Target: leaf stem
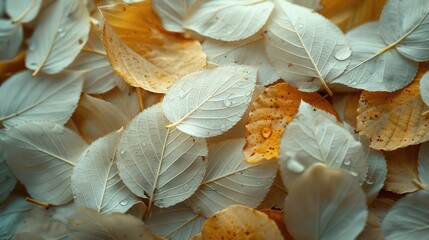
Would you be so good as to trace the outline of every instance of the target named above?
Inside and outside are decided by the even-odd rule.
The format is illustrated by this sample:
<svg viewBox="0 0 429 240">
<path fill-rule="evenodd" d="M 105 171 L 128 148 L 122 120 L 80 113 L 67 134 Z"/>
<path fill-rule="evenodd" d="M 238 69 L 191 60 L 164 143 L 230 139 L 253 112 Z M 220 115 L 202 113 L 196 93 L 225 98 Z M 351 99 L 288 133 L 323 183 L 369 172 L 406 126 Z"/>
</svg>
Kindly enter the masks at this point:
<svg viewBox="0 0 429 240">
<path fill-rule="evenodd" d="M 38 205 L 45 208 L 45 209 L 49 209 L 50 208 L 54 206 L 52 204 L 48 204 L 40 201 L 35 200 L 29 197 L 26 197 L 25 201 L 29 202 L 33 204 Z"/>
<path fill-rule="evenodd" d="M 415 178 L 411 181 L 419 188 L 422 189 L 429 189 L 429 186 L 420 182 L 420 181 Z"/>
<path fill-rule="evenodd" d="M 12 20 L 12 23 L 20 23 L 28 14 L 33 7 L 35 3 L 35 0 L 32 0 L 32 2 L 30 4 L 24 11 L 20 16 Z"/>
<path fill-rule="evenodd" d="M 144 106 L 146 105 L 144 105 L 143 94 L 142 89 L 138 87 L 136 87 L 136 90 L 139 103 L 140 109 L 142 111 L 144 110 Z"/>
</svg>

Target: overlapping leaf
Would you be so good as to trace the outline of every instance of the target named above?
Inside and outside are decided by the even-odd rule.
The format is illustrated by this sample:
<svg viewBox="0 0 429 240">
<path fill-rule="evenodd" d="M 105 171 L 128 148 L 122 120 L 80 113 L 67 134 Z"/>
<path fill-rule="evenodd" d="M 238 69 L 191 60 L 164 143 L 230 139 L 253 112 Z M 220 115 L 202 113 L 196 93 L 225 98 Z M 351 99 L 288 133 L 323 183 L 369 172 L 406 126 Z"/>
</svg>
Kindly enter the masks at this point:
<svg viewBox="0 0 429 240">
<path fill-rule="evenodd" d="M 107 93 L 100 95 L 102 99 L 114 105 L 124 113 L 129 119 L 133 119 L 140 111 L 140 109 L 137 92 L 135 88 L 127 86 L 124 90 L 120 90 L 119 88 L 115 88 Z M 145 91 L 143 94 L 145 107 L 152 104 L 160 101 L 161 94 L 156 94 Z"/>
<path fill-rule="evenodd" d="M 14 22 L 18 22 L 25 23 L 32 21 L 37 15 L 39 11 L 42 4 L 42 0 L 22 0 L 18 1 L 12 0 L 5 0 L 5 10 L 8 15 Z"/>
<path fill-rule="evenodd" d="M 426 143 L 421 144 L 418 152 L 418 172 L 420 181 L 424 184 L 428 186 L 429 186 L 429 142 L 424 142 Z"/>
<path fill-rule="evenodd" d="M 420 81 L 420 94 L 422 99 L 427 106 L 429 106 L 429 71 L 427 71 L 422 77 Z"/>
<path fill-rule="evenodd" d="M 387 173 L 387 165 L 383 153 L 372 149 L 370 149 L 367 154 L 368 170 L 365 179 L 363 183 L 362 188 L 365 193 L 367 197 L 367 202 L 370 203 L 376 198 L 379 192 L 383 187 L 386 179 Z"/>
<path fill-rule="evenodd" d="M 4 201 L 7 198 L 14 188 L 17 182 L 16 178 L 11 171 L 7 164 L 7 163 L 4 158 L 0 155 L 0 203 Z M 5 150 L 0 147 L 0 150 L 4 151 Z M 0 146 L 2 143 L 0 141 Z"/>
<path fill-rule="evenodd" d="M 280 172 L 278 170 L 278 172 L 270 189 L 270 191 L 266 194 L 265 198 L 258 207 L 258 209 L 273 209 L 271 208 L 279 209 L 283 209 L 284 205 L 284 200 L 287 195 L 287 191 L 283 184 Z"/>
<path fill-rule="evenodd" d="M 17 24 L 13 23 L 9 20 L 5 19 L 0 19 L 0 61 L 7 60 L 11 59 L 16 56 L 21 46 L 23 39 L 23 28 L 21 24 Z"/>
<path fill-rule="evenodd" d="M 14 235 L 16 231 L 24 221 L 25 217 L 35 206 L 27 202 L 20 196 L 12 196 L 0 205 L 0 219 L 1 217 L 0 226 L 0 239 L 11 239 Z"/>
<path fill-rule="evenodd" d="M 156 0 L 152 2 L 152 10 L 159 16 L 163 26 L 167 31 L 174 32 L 184 32 L 185 30 L 183 27 L 183 21 L 189 7 L 195 0 Z"/>
</svg>

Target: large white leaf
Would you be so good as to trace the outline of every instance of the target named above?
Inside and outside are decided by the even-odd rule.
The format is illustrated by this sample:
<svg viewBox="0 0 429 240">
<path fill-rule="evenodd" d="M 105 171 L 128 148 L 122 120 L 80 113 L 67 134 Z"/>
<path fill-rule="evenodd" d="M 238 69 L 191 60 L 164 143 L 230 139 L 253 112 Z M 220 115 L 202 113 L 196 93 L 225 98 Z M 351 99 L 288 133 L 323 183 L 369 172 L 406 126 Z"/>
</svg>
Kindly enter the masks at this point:
<svg viewBox="0 0 429 240">
<path fill-rule="evenodd" d="M 86 42 L 88 37 L 89 28 L 90 28 L 89 14 L 84 1 L 80 0 L 73 1 L 65 0 L 56 0 L 44 10 L 29 41 L 29 50 L 26 56 L 26 67 L 34 71 L 33 76 L 40 71 L 50 74 L 58 73 L 70 64 L 76 57 Z"/>
<path fill-rule="evenodd" d="M 37 15 L 42 4 L 42 0 L 5 0 L 5 11 L 14 22 L 19 22 L 26 23 L 32 21 Z"/>
<path fill-rule="evenodd" d="M 418 162 L 418 168 L 419 178 L 422 182 L 423 183 L 429 186 L 429 142 L 424 142 L 426 143 L 421 144 L 419 149 Z"/>
<path fill-rule="evenodd" d="M 4 19 L 0 19 L 0 61 L 7 60 L 11 59 L 16 56 L 21 46 L 23 38 L 23 28 L 21 24 L 15 24 L 8 20 Z"/>
<path fill-rule="evenodd" d="M 394 91 L 402 88 L 409 84 L 415 77 L 418 67 L 418 63 L 410 60 L 402 56 L 395 48 L 381 54 L 377 54 L 382 50 L 388 46 L 383 40 L 379 30 L 380 26 L 378 22 L 371 22 L 358 27 L 346 34 L 350 42 L 351 48 L 353 52 L 350 63 L 343 75 L 333 81 L 333 83 L 339 83 L 350 87 L 373 91 Z"/>
<path fill-rule="evenodd" d="M 210 137 L 222 134 L 228 130 L 240 120 L 248 105 L 251 99 L 252 93 L 255 87 L 256 75 L 256 67 L 244 67 L 238 66 L 225 66 L 193 73 L 186 76 L 174 83 L 163 100 L 163 108 L 165 116 L 173 123 L 169 126 L 177 126 L 178 129 L 193 136 L 200 137 Z"/>
<path fill-rule="evenodd" d="M 396 49 L 407 58 L 417 61 L 425 61 L 429 60 L 429 39 L 427 30 L 429 26 L 429 1 L 425 0 L 402 1 L 400 0 L 389 0 L 384 8 L 380 18 L 380 30 L 386 43 L 392 46 L 396 46 Z"/>
<path fill-rule="evenodd" d="M 11 196 L 4 202 L 0 206 L 0 239 L 11 239 L 24 220 L 29 211 L 35 207 L 36 205 L 26 202 L 22 196 Z"/>
<path fill-rule="evenodd" d="M 421 190 L 407 195 L 396 203 L 385 217 L 382 223 L 382 228 L 383 234 L 386 240 L 420 239 L 426 239 L 429 234 L 429 210 L 428 206 L 429 198 L 429 190 Z"/>
<path fill-rule="evenodd" d="M 52 76 L 42 74 L 34 79 L 29 71 L 23 71 L 13 76 L 0 86 L 0 121 L 4 126 L 9 127 L 28 121 L 50 121 L 62 124 L 66 123 L 72 114 L 77 105 L 80 95 L 82 87 L 82 82 L 80 75 L 64 73 Z"/>
<path fill-rule="evenodd" d="M 349 171 L 358 178 L 359 182 L 363 180 L 367 171 L 367 161 L 365 148 L 359 141 L 355 140 L 352 134 L 337 123 L 335 117 L 324 111 L 316 108 L 302 101 L 297 113 L 294 118 L 288 125 L 281 138 L 279 154 L 280 166 L 283 182 L 288 189 L 299 176 L 310 166 L 316 163 L 321 163 L 334 168 L 341 168 Z"/>
<path fill-rule="evenodd" d="M 250 37 L 263 27 L 271 13 L 273 9 L 274 5 L 271 1 L 263 0 L 238 0 L 234 1 L 226 0 L 207 1 L 203 0 L 195 0 L 188 10 L 184 22 L 184 28 L 192 30 L 204 36 L 219 40 L 228 41 L 235 41 L 244 39 Z"/>
<path fill-rule="evenodd" d="M 326 84 L 343 73 L 350 61 L 350 57 L 352 53 L 344 35 L 338 27 L 325 18 L 309 9 L 288 2 L 283 0 L 276 0 L 276 6 L 270 19 L 265 27 L 265 36 L 264 38 L 267 55 L 282 78 L 289 82 L 301 90 L 308 91 L 317 91 L 322 86 L 332 95 Z"/>
<path fill-rule="evenodd" d="M 165 29 L 171 32 L 184 32 L 185 30 L 183 27 L 183 21 L 189 7 L 195 0 L 157 0 L 152 2 L 152 8 L 155 13 L 159 16 L 163 26 Z"/>
<path fill-rule="evenodd" d="M 182 132 L 175 128 L 167 128 L 164 126 L 170 122 L 163 116 L 161 104 L 158 104 L 147 109 L 138 115 L 128 126 L 121 137 L 117 153 L 119 174 L 124 182 L 137 196 L 149 198 L 148 212 L 153 204 L 160 207 L 168 207 L 183 201 L 194 193 L 201 181 L 207 166 L 207 161 L 204 160 L 207 153 L 207 147 L 204 139 L 196 139 Z"/>
<path fill-rule="evenodd" d="M 277 166 L 276 162 L 271 161 L 260 164 L 250 164 L 245 161 L 242 151 L 245 142 L 243 138 L 224 141 L 211 145 L 209 149 L 208 166 L 207 171 L 201 184 L 193 196 L 186 200 L 187 205 L 191 206 L 194 211 L 201 214 L 206 217 L 209 217 L 216 212 L 235 204 L 240 204 L 255 208 L 261 203 L 273 182 L 276 174 Z"/>
<path fill-rule="evenodd" d="M 121 131 L 117 131 L 97 140 L 89 146 L 85 153 L 81 155 L 71 177 L 72 189 L 75 201 L 78 205 L 92 208 L 103 214 L 113 212 L 119 212 L 124 213 L 137 202 L 135 195 L 127 188 L 120 178 L 116 164 L 116 148 L 121 135 Z"/>
<path fill-rule="evenodd" d="M 423 76 L 420 81 L 420 95 L 425 104 L 429 106 L 429 72 L 426 72 Z"/>
<path fill-rule="evenodd" d="M 87 146 L 83 139 L 74 132 L 60 125 L 50 122 L 28 122 L 6 130 L 0 137 L 6 146 L 4 153 L 8 164 L 14 174 L 17 178 L 26 188 L 29 193 L 34 199 L 48 203 L 55 204 L 62 204 L 72 200 L 72 193 L 70 179 L 73 169 L 80 154 L 84 151 Z"/>
<path fill-rule="evenodd" d="M 145 224 L 148 226 L 149 230 L 155 234 L 174 240 L 190 239 L 202 230 L 202 227 L 206 218 L 200 215 L 201 214 L 194 213 L 192 209 L 183 203 L 180 203 L 168 208 L 160 208 L 154 207 L 150 218 L 145 220 Z"/>
<path fill-rule="evenodd" d="M 299 178 L 295 182 L 290 189 L 289 194 L 286 199 L 284 208 L 286 225 L 289 232 L 295 239 L 319 239 L 323 240 L 334 239 L 351 240 L 356 238 L 358 234 L 362 231 L 365 225 L 368 213 L 365 199 L 365 195 L 361 189 L 356 178 L 341 169 L 331 169 L 319 164 L 315 164 L 309 169 Z"/>
</svg>

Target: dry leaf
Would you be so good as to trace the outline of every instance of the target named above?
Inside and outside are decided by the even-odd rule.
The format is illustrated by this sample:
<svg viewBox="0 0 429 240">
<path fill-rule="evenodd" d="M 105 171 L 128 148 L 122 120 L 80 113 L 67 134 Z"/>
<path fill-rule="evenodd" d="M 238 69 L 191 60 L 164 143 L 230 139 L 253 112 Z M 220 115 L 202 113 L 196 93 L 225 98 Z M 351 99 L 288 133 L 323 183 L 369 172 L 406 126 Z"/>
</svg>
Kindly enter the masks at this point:
<svg viewBox="0 0 429 240">
<path fill-rule="evenodd" d="M 283 211 L 276 210 L 270 209 L 262 209 L 261 212 L 265 213 L 268 217 L 276 223 L 283 236 L 284 239 L 287 240 L 293 240 L 292 236 L 289 233 L 286 228 L 285 222 L 284 215 Z"/>
<path fill-rule="evenodd" d="M 303 100 L 336 116 L 336 112 L 327 100 L 317 93 L 307 93 L 299 91 L 294 87 L 286 83 L 279 83 L 266 89 L 260 97 L 253 102 L 253 107 L 250 112 L 248 122 L 246 126 L 246 144 L 244 148 L 245 159 L 250 163 L 256 163 L 264 159 L 268 160 L 277 158 L 280 140 L 280 138 L 287 124 L 292 120 L 293 116 L 297 113 L 301 100 Z"/>
<path fill-rule="evenodd" d="M 6 79 L 10 77 L 13 74 L 17 72 L 25 69 L 25 61 L 26 51 L 22 51 L 14 58 L 10 60 L 0 62 L 0 83 L 1 83 Z"/>
<path fill-rule="evenodd" d="M 103 30 L 103 39 L 106 52 L 113 69 L 132 86 L 140 87 L 153 92 L 165 93 L 174 81 L 180 77 L 201 69 L 206 65 L 205 55 L 199 42 L 195 40 L 187 39 L 182 38 L 180 35 L 166 32 L 163 28 L 158 18 L 151 10 L 151 1 L 145 1 L 127 5 L 121 3 L 100 8 L 105 19 L 106 24 Z"/>
</svg>

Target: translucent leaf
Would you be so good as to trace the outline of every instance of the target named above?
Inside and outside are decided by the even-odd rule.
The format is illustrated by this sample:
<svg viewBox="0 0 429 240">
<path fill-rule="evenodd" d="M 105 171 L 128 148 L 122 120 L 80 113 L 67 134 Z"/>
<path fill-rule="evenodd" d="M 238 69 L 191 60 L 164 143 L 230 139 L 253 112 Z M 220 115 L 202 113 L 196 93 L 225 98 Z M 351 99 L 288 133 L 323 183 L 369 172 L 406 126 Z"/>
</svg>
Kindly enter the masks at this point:
<svg viewBox="0 0 429 240">
<path fill-rule="evenodd" d="M 193 212 L 191 208 L 182 203 L 180 203 L 168 208 L 160 208 L 154 207 L 150 218 L 146 219 L 145 223 L 150 231 L 157 235 L 165 237 L 169 239 L 176 240 L 189 239 L 201 231 L 203 225 L 206 218 L 200 215 Z"/>
<path fill-rule="evenodd" d="M 15 24 L 8 20 L 4 19 L 0 19 L 0 61 L 7 60 L 14 58 L 17 54 L 20 49 L 23 39 L 23 28 L 21 24 Z"/>
<path fill-rule="evenodd" d="M 426 239 L 429 233 L 429 209 L 427 206 L 429 199 L 429 190 L 421 190 L 417 192 L 407 195 L 396 203 L 385 217 L 382 223 L 382 228 L 385 239 L 390 240 L 417 239 Z"/>
<path fill-rule="evenodd" d="M 184 23 L 184 28 L 192 30 L 204 36 L 219 40 L 228 41 L 235 41 L 244 39 L 250 37 L 262 28 L 273 10 L 274 5 L 271 1 L 250 0 L 233 1 L 225 0 L 209 1 L 199 0 L 195 0 L 194 4 L 191 5 L 187 12 Z"/>
<path fill-rule="evenodd" d="M 267 23 L 264 40 L 268 57 L 281 77 L 301 90 L 310 91 L 317 91 L 322 85 L 331 96 L 332 94 L 327 85 L 331 81 L 343 73 L 350 61 L 350 57 L 352 53 L 344 35 L 335 25 L 320 15 L 306 8 L 281 0 L 276 0 L 276 7 L 270 19 Z"/>
<path fill-rule="evenodd" d="M 427 71 L 422 77 L 420 81 L 420 94 L 422 99 L 427 106 L 429 106 L 429 71 Z"/>
<path fill-rule="evenodd" d="M 244 148 L 245 159 L 250 163 L 255 163 L 264 159 L 268 160 L 277 158 L 280 141 L 280 138 L 286 126 L 297 112 L 302 99 L 312 104 L 333 114 L 337 114 L 330 104 L 330 103 L 317 93 L 305 93 L 298 90 L 294 87 L 286 83 L 279 83 L 275 85 L 268 87 L 253 103 L 246 126 L 246 144 Z"/>
<path fill-rule="evenodd" d="M 104 100 L 114 105 L 122 111 L 126 115 L 128 119 L 132 119 L 140 112 L 140 108 L 138 100 L 138 96 L 134 87 L 127 87 L 123 90 L 118 89 L 120 88 L 116 88 L 100 96 Z M 160 94 L 156 94 L 145 91 L 143 94 L 144 97 L 149 96 L 155 95 L 153 102 L 160 102 Z M 145 101 L 145 106 L 150 105 L 148 101 Z"/>
<path fill-rule="evenodd" d="M 427 30 L 429 26 L 429 2 L 425 0 L 405 1 L 395 0 L 391 0 L 386 3 L 380 18 L 380 30 L 386 43 L 394 47 L 407 58 L 417 61 L 429 61 L 429 40 L 427 37 Z"/>
<path fill-rule="evenodd" d="M 37 15 L 42 4 L 42 0 L 6 0 L 5 3 L 5 8 L 6 12 L 13 21 L 16 22 L 26 23 L 32 21 Z"/>
<path fill-rule="evenodd" d="M 25 201 L 23 197 L 19 196 L 10 196 L 6 201 L 1 203 L 0 208 L 0 239 L 11 239 L 24 220 L 29 211 L 35 207 L 35 205 Z"/>
<path fill-rule="evenodd" d="M 284 209 L 287 229 L 295 239 L 355 239 L 363 229 L 365 225 L 368 213 L 364 194 L 359 185 L 358 181 L 350 174 L 340 169 L 335 169 L 327 168 L 320 164 L 316 164 L 311 167 L 299 178 L 295 182 L 290 189 L 288 197 L 286 199 Z"/>
<path fill-rule="evenodd" d="M 393 93 L 373 92 L 363 91 L 359 102 L 357 121 L 357 131 L 366 136 L 371 140 L 371 148 L 388 151 L 420 143 L 429 140 L 429 115 L 422 114 L 429 109 L 424 103 L 420 96 L 419 83 L 422 76 L 429 68 L 429 64 L 421 63 L 416 77 L 412 83 L 406 87 Z"/>
<path fill-rule="evenodd" d="M 153 204 L 159 207 L 168 207 L 180 202 L 191 196 L 198 186 L 202 179 L 208 163 L 204 160 L 207 153 L 207 148 L 204 139 L 196 139 L 182 132 L 175 128 L 166 128 L 165 125 L 169 123 L 162 113 L 162 106 L 158 104 L 138 114 L 128 126 L 121 137 L 117 153 L 119 174 L 124 182 L 132 192 L 141 197 L 149 197 L 148 212 Z"/>
<path fill-rule="evenodd" d="M 383 187 L 386 179 L 387 173 L 387 165 L 383 153 L 372 149 L 367 154 L 368 171 L 362 186 L 362 188 L 366 195 L 368 203 L 372 202 L 377 196 L 379 192 Z"/>
<path fill-rule="evenodd" d="M 308 8 L 313 9 L 317 11 L 323 8 L 320 4 L 320 2 L 323 0 L 288 0 L 289 2 L 303 6 Z"/>
<path fill-rule="evenodd" d="M 419 178 L 422 182 L 424 184 L 429 185 L 429 142 L 424 142 L 426 143 L 421 144 L 418 153 L 419 151 L 418 158 L 418 170 Z"/>
<path fill-rule="evenodd" d="M 83 155 L 81 155 L 71 177 L 72 189 L 75 201 L 78 205 L 95 209 L 102 214 L 114 212 L 119 212 L 124 213 L 137 202 L 135 195 L 127 188 L 120 178 L 116 164 L 116 149 L 122 131 L 117 131 L 111 133 L 104 137 L 97 140 L 90 145 Z"/>
<path fill-rule="evenodd" d="M 8 166 L 4 158 L 3 160 L 1 154 L 0 156 L 0 203 L 4 201 L 7 198 L 14 188 L 17 182 L 16 178 L 15 177 Z M 2 152 L 6 150 L 0 148 Z M 1 146 L 2 142 L 0 142 Z"/>
<path fill-rule="evenodd" d="M 163 100 L 163 108 L 165 116 L 173 123 L 168 127 L 176 126 L 179 130 L 196 137 L 211 137 L 224 133 L 239 121 L 246 110 L 251 98 L 252 93 L 255 87 L 256 75 L 256 67 L 246 67 L 235 65 L 237 66 L 225 66 L 207 70 L 196 72 L 182 78 L 173 85 Z"/>
<path fill-rule="evenodd" d="M 40 71 L 50 74 L 54 74 L 60 72 L 74 60 L 86 42 L 88 37 L 88 33 L 90 28 L 89 14 L 84 2 L 81 0 L 77 1 L 57 0 L 47 7 L 42 13 L 35 29 L 29 41 L 29 50 L 26 56 L 26 67 L 34 71 L 33 76 Z"/>
<path fill-rule="evenodd" d="M 207 171 L 197 191 L 186 202 L 196 213 L 200 213 L 204 216 L 209 217 L 216 212 L 235 204 L 245 205 L 251 207 L 257 207 L 263 199 L 272 184 L 276 174 L 277 166 L 276 162 L 265 162 L 261 164 L 249 164 L 244 161 L 242 153 L 243 139 L 235 139 L 233 140 L 226 140 L 210 146 L 209 151 Z"/>
<path fill-rule="evenodd" d="M 72 199 L 72 193 L 70 179 L 73 169 L 80 154 L 84 151 L 87 146 L 83 139 L 74 132 L 60 125 L 50 122 L 28 122 L 6 130 L 1 136 L 2 140 L 6 146 L 4 154 L 8 164 L 14 174 L 17 178 L 26 188 L 29 194 L 35 199 L 44 202 L 57 205 L 66 203 Z"/>
<path fill-rule="evenodd" d="M 204 224 L 202 234 L 202 239 L 233 239 L 237 238 L 244 239 L 259 239 L 282 240 L 283 238 L 275 222 L 269 219 L 267 215 L 257 210 L 247 207 L 238 205 L 234 205 L 218 212 L 207 220 Z"/>
<path fill-rule="evenodd" d="M 205 55 L 199 42 L 195 40 L 183 38 L 176 34 L 169 33 L 163 30 L 160 22 L 151 10 L 151 1 L 145 1 L 128 5 L 121 3 L 100 8 L 103 14 L 106 24 L 103 30 L 103 40 L 107 55 L 114 71 L 120 75 L 127 82 L 131 85 L 137 87 L 141 87 L 149 91 L 161 93 L 165 93 L 175 80 L 182 76 L 201 69 L 206 65 Z"/>
<path fill-rule="evenodd" d="M 321 163 L 333 168 L 341 168 L 348 171 L 356 177 L 358 181 L 362 181 L 366 175 L 367 169 L 367 161 L 365 148 L 362 143 L 354 139 L 353 135 L 347 130 L 336 122 L 335 117 L 326 112 L 316 108 L 302 101 L 298 110 L 298 112 L 293 119 L 288 125 L 280 140 L 279 161 L 283 182 L 288 190 L 301 174 L 313 164 Z"/>
<path fill-rule="evenodd" d="M 418 68 L 418 63 L 410 60 L 404 57 L 395 49 L 380 54 L 378 53 L 388 46 L 383 40 L 380 31 L 380 24 L 377 22 L 371 22 L 358 27 L 347 33 L 347 38 L 349 39 L 351 48 L 353 52 L 350 63 L 343 75 L 333 81 L 333 83 L 339 83 L 350 87 L 372 91 L 386 91 L 391 92 L 402 88 L 409 84 L 414 78 Z"/>
<path fill-rule="evenodd" d="M 287 191 L 282 181 L 280 171 L 278 171 L 278 172 L 271 187 L 269 192 L 266 195 L 264 199 L 258 207 L 258 209 L 265 209 L 263 208 L 272 209 L 272 208 L 279 209 L 283 209 L 284 205 L 284 200 L 287 195 Z"/>
<path fill-rule="evenodd" d="M 82 86 L 82 82 L 79 75 L 74 74 L 62 73 L 54 76 L 42 75 L 32 78 L 30 71 L 25 71 L 17 74 L 8 79 L 5 83 L 0 86 L 0 121 L 4 126 L 9 127 L 28 121 L 50 121 L 62 124 L 66 123 L 70 117 L 76 106 L 80 96 Z"/>
<path fill-rule="evenodd" d="M 156 0 L 152 2 L 152 10 L 159 16 L 163 26 L 167 31 L 174 32 L 184 32 L 185 30 L 183 27 L 183 21 L 189 7 L 195 0 Z"/>
</svg>

